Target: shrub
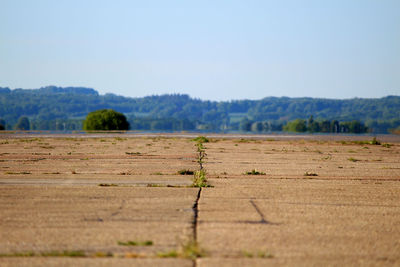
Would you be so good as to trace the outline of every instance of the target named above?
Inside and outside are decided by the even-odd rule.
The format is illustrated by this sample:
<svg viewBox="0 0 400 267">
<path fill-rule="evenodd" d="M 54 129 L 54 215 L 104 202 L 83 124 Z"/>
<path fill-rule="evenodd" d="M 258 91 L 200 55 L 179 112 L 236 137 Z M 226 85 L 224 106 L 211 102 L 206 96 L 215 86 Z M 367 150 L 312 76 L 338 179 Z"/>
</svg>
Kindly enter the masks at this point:
<svg viewBox="0 0 400 267">
<path fill-rule="evenodd" d="M 99 110 L 89 113 L 83 123 L 83 129 L 88 131 L 95 130 L 129 130 L 129 124 L 126 118 L 123 114 L 110 109 L 102 109 L 104 110 Z"/>
</svg>

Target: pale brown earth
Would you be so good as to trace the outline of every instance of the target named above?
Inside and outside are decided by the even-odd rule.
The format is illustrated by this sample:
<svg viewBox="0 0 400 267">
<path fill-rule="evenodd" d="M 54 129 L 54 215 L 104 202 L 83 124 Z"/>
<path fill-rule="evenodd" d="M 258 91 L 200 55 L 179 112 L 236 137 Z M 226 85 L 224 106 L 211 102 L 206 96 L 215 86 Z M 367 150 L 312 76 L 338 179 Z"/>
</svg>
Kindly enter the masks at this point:
<svg viewBox="0 0 400 267">
<path fill-rule="evenodd" d="M 391 142 L 388 146 L 354 143 L 351 137 L 307 136 L 288 139 L 267 137 L 236 139 L 231 136 L 212 136 L 211 142 L 204 144 L 207 155 L 204 165 L 211 188 L 201 188 L 196 217 L 193 209 L 200 189 L 191 187 L 192 176 L 176 174 L 181 169 L 198 170 L 196 147 L 190 135 L 141 137 L 120 135 L 86 136 L 28 136 L 16 135 L 0 135 L 0 266 L 7 266 L 212 266 L 339 266 L 393 266 L 400 265 L 400 139 L 394 136 L 377 138 Z M 179 254 L 185 244 L 194 237 L 207 254 L 194 260 L 180 256 L 169 258 L 158 257 L 159 253 L 175 251 Z M 40 253 L 83 251 L 86 257 L 40 256 Z M 153 241 L 151 246 L 123 246 L 120 242 L 141 241 Z M 246 175 L 254 169 L 266 174 L 260 175 Z M 370 140 L 370 137 L 354 137 L 353 140 Z"/>
</svg>

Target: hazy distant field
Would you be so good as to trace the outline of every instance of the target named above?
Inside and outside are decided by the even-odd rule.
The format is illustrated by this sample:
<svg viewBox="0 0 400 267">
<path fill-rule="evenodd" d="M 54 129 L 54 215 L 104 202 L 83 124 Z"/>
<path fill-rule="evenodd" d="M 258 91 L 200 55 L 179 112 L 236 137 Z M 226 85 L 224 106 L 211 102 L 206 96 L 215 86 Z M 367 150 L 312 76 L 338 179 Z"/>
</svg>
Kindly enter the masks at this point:
<svg viewBox="0 0 400 267">
<path fill-rule="evenodd" d="M 204 166 L 210 186 L 202 189 L 191 187 L 193 175 L 179 175 L 178 170 L 198 170 L 196 146 L 192 135 L 162 135 L 161 136 L 114 135 L 40 136 L 0 135 L 0 266 L 23 265 L 123 266 L 142 265 L 165 266 L 196 266 L 335 265 L 400 265 L 400 140 L 394 136 L 379 137 L 380 145 L 369 144 L 371 137 L 311 136 L 259 136 L 249 140 L 246 136 L 212 136 L 209 143 L 204 143 L 207 155 Z M 193 240 L 198 243 L 198 247 L 188 247 Z"/>
</svg>

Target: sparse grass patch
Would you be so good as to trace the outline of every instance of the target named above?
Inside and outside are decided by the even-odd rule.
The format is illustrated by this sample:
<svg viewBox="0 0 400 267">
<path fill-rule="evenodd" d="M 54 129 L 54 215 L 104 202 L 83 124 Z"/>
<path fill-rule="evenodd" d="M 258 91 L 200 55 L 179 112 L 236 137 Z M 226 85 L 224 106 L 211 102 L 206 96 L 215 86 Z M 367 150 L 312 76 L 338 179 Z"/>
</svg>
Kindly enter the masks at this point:
<svg viewBox="0 0 400 267">
<path fill-rule="evenodd" d="M 271 252 L 263 251 L 258 251 L 257 253 L 257 257 L 262 258 L 272 258 L 274 257 L 273 254 L 269 253 Z"/>
<path fill-rule="evenodd" d="M 76 251 L 70 251 L 64 250 L 66 251 L 58 251 L 42 252 L 41 251 L 40 256 L 49 257 L 86 257 L 86 256 L 85 252 L 80 250 Z"/>
<path fill-rule="evenodd" d="M 353 143 L 351 144 L 366 145 L 366 144 L 373 145 L 381 145 L 381 142 L 380 141 L 375 138 L 377 137 L 373 137 L 373 139 L 369 141 L 366 140 L 362 141 L 354 141 L 348 142 L 342 141 L 341 140 L 342 144 Z"/>
<path fill-rule="evenodd" d="M 313 172 L 308 172 L 308 171 L 304 173 L 304 176 L 318 176 L 318 174 Z"/>
<path fill-rule="evenodd" d="M 244 250 L 243 252 L 242 250 L 242 254 L 241 252 L 242 256 L 249 258 L 252 258 L 254 256 L 253 253 L 250 252 L 246 250 Z"/>
<path fill-rule="evenodd" d="M 147 241 L 129 241 L 125 242 L 119 241 L 116 243 L 121 246 L 152 246 L 154 244 L 153 241 L 149 240 L 145 240 Z"/>
<path fill-rule="evenodd" d="M 22 252 L 6 253 L 2 253 L 1 252 L 0 257 L 34 257 L 35 255 L 35 253 L 31 251 L 27 252 Z"/>
<path fill-rule="evenodd" d="M 194 175 L 194 171 L 186 169 L 181 169 L 183 170 L 179 170 L 177 173 L 181 175 Z"/>
<path fill-rule="evenodd" d="M 266 173 L 264 172 L 258 171 L 255 169 L 254 169 L 250 171 L 247 171 L 243 174 L 248 175 L 266 175 Z"/>
<path fill-rule="evenodd" d="M 182 257 L 185 258 L 194 259 L 202 257 L 204 257 L 206 253 L 205 252 L 199 245 L 197 241 L 192 240 L 187 243 L 183 245 L 182 250 Z"/>
<path fill-rule="evenodd" d="M 255 258 L 253 257 L 260 258 L 273 258 L 274 256 L 270 253 L 266 251 L 258 251 L 254 253 L 246 250 L 243 250 L 241 254 L 245 257 L 248 258 Z"/>
<path fill-rule="evenodd" d="M 52 146 L 40 146 L 40 148 L 47 149 L 53 149 L 56 147 Z"/>
<path fill-rule="evenodd" d="M 85 257 L 87 256 L 84 251 L 79 250 L 75 251 L 63 250 L 65 251 L 58 251 L 38 252 L 29 251 L 27 252 L 22 252 L 6 253 L 0 254 L 0 257 Z"/>
<path fill-rule="evenodd" d="M 392 145 L 393 144 L 385 143 L 381 145 L 383 146 L 381 147 L 390 148 Z"/>
<path fill-rule="evenodd" d="M 109 184 L 111 183 L 101 183 L 99 184 L 98 185 L 98 186 L 105 187 L 115 187 L 119 185 L 116 184 L 112 184 L 114 183 Z"/>
<path fill-rule="evenodd" d="M 19 172 L 15 172 L 7 171 L 9 172 L 5 172 L 5 174 L 13 175 L 26 174 L 30 174 L 32 173 L 25 171 Z"/>
<path fill-rule="evenodd" d="M 151 173 L 151 175 L 165 175 L 163 173 L 159 172 L 153 172 L 155 173 Z"/>
<path fill-rule="evenodd" d="M 165 252 L 161 252 L 157 253 L 157 257 L 162 258 L 177 258 L 179 255 L 177 251 L 175 250 L 170 250 L 172 251 Z"/>
<path fill-rule="evenodd" d="M 130 155 L 139 155 L 142 153 L 138 152 L 125 152 L 125 154 Z"/>
</svg>

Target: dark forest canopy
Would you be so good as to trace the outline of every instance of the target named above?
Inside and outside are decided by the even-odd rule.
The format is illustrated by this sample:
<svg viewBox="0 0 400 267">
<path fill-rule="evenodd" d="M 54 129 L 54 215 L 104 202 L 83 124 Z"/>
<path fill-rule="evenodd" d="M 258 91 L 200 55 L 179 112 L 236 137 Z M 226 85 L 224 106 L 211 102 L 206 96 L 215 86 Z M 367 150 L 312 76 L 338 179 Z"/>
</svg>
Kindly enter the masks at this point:
<svg viewBox="0 0 400 267">
<path fill-rule="evenodd" d="M 337 99 L 305 98 L 269 97 L 260 100 L 206 101 L 192 98 L 187 95 L 176 94 L 133 98 L 120 96 L 113 94 L 100 95 L 95 89 L 80 87 L 65 87 L 48 86 L 37 89 L 18 89 L 0 88 L 0 118 L 6 122 L 7 129 L 12 129 L 21 117 L 25 116 L 29 118 L 31 125 L 31 129 L 67 129 L 74 130 L 82 128 L 82 122 L 89 112 L 102 109 L 111 109 L 123 113 L 129 120 L 132 130 L 138 129 L 151 130 L 187 130 L 200 129 L 217 131 L 224 130 L 252 130 L 272 131 L 281 130 L 286 123 L 298 119 L 306 120 L 312 116 L 316 122 L 326 120 L 344 122 L 359 121 L 366 125 L 370 131 L 379 132 L 386 132 L 390 129 L 400 127 L 400 96 L 389 96 L 381 98 L 371 99 L 358 98 L 341 100 Z"/>
</svg>

